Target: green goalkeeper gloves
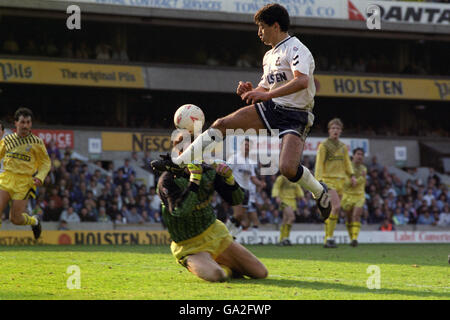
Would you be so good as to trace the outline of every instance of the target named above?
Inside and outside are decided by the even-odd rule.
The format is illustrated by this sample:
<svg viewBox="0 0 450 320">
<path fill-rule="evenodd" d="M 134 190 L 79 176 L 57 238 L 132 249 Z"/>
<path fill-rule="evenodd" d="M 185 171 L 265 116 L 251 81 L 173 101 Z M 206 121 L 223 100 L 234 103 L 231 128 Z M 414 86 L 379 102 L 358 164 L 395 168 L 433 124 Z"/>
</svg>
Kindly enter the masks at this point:
<svg viewBox="0 0 450 320">
<path fill-rule="evenodd" d="M 200 183 L 203 171 L 201 164 L 199 164 L 191 163 L 187 165 L 190 175 L 190 182 L 197 184 L 195 185 L 200 185 Z"/>
<path fill-rule="evenodd" d="M 234 185 L 235 182 L 234 177 L 232 173 L 232 170 L 226 163 L 222 162 L 220 163 L 215 163 L 214 166 L 217 173 L 218 174 L 223 177 L 224 177 L 225 182 L 229 185 Z"/>
</svg>

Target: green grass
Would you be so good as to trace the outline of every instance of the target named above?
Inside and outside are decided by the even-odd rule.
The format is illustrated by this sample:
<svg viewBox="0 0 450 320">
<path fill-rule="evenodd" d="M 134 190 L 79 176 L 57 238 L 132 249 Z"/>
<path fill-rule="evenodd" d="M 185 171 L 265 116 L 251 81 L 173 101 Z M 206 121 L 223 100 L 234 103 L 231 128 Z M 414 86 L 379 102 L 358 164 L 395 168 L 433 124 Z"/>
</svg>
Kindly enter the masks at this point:
<svg viewBox="0 0 450 320">
<path fill-rule="evenodd" d="M 269 268 L 269 278 L 262 280 L 236 279 L 223 283 L 208 283 L 194 276 L 176 263 L 167 246 L 8 246 L 0 248 L 0 299 L 174 299 L 178 300 L 191 299 L 224 299 L 228 300 L 247 299 L 281 300 L 304 299 L 450 299 L 450 267 L 448 263 L 449 245 L 435 245 L 361 245 L 355 249 L 343 244 L 337 249 L 325 249 L 320 246 L 296 246 L 288 247 L 264 246 L 251 246 L 247 247 Z M 69 265 L 78 265 L 81 270 L 81 289 L 69 290 L 66 285 L 69 276 L 66 272 Z M 371 265 L 377 265 L 381 271 L 381 289 L 368 290 L 366 283 L 369 276 L 366 269 Z"/>
</svg>

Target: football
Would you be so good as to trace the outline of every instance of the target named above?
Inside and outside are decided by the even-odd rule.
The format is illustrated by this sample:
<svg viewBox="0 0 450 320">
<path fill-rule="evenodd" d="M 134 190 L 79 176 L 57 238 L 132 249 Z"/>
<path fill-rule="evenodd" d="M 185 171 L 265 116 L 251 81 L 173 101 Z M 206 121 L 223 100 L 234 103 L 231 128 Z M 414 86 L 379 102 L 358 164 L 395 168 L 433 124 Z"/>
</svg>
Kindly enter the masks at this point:
<svg viewBox="0 0 450 320">
<path fill-rule="evenodd" d="M 205 120 L 204 114 L 200 107 L 192 104 L 185 104 L 178 108 L 174 116 L 174 123 L 177 129 L 187 129 L 192 135 L 194 132 L 194 122 L 200 122 L 201 126 L 199 127 L 201 131 L 204 124 Z"/>
</svg>

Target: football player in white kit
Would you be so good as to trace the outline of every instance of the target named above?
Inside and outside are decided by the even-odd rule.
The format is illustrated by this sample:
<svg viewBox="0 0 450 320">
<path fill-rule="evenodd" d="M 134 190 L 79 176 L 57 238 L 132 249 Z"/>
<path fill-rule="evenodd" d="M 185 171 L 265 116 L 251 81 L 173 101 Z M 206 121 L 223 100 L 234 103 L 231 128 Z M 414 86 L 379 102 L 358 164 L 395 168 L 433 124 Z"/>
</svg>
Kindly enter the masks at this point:
<svg viewBox="0 0 450 320">
<path fill-rule="evenodd" d="M 232 156 L 227 162 L 231 169 L 232 169 L 235 180 L 244 191 L 244 200 L 241 205 L 233 206 L 233 216 L 229 218 L 226 224 L 231 234 L 235 236 L 243 229 L 249 228 L 251 223 L 253 224 L 252 228 L 253 234 L 253 241 L 256 242 L 258 237 L 258 232 L 259 222 L 255 205 L 256 197 L 256 186 L 263 188 L 266 186 L 265 182 L 258 179 L 256 175 L 256 168 L 257 166 L 256 161 L 250 161 L 250 152 L 252 141 L 246 136 L 242 148 L 237 154 Z"/>
<path fill-rule="evenodd" d="M 202 150 L 207 146 L 203 142 L 214 140 L 218 135 L 219 130 L 223 137 L 228 129 L 256 130 L 267 129 L 273 134 L 277 129 L 281 140 L 279 167 L 281 174 L 293 182 L 297 182 L 305 189 L 310 191 L 317 202 L 323 220 L 327 219 L 331 210 L 331 206 L 327 187 L 324 183 L 317 181 L 307 168 L 300 164 L 305 140 L 313 123 L 314 118 L 312 111 L 314 105 L 315 87 L 313 74 L 315 67 L 313 56 L 306 46 L 297 38 L 288 34 L 288 30 L 290 23 L 289 15 L 286 9 L 278 4 L 268 4 L 261 8 L 254 16 L 254 20 L 258 27 L 258 35 L 263 43 L 272 47 L 265 55 L 263 61 L 264 74 L 256 88 L 249 82 L 239 82 L 236 92 L 249 105 L 215 121 L 211 127 L 196 138 L 192 144 L 178 157 L 172 159 L 175 164 L 185 165 L 192 162 L 192 152 L 198 148 Z"/>
</svg>

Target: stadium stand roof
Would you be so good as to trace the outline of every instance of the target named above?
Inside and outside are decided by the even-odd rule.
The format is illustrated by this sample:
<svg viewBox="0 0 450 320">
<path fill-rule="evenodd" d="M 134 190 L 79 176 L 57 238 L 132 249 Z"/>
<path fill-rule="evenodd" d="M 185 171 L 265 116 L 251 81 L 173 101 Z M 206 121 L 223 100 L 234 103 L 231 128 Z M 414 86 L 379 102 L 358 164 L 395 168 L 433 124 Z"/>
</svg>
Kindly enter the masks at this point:
<svg viewBox="0 0 450 320">
<path fill-rule="evenodd" d="M 253 14 L 247 14 L 209 10 L 194 10 L 170 9 L 158 7 L 150 7 L 152 1 L 147 1 L 150 5 L 132 5 L 126 1 L 86 0 L 75 1 L 57 0 L 43 0 L 39 1 L 31 0 L 0 0 L 0 7 L 48 10 L 66 12 L 68 5 L 76 4 L 80 6 L 82 12 L 106 15 L 144 18 L 147 23 L 154 19 L 172 19 L 186 21 L 209 22 L 221 22 L 225 24 L 230 24 L 253 25 Z M 291 16 L 291 23 L 294 28 L 298 27 L 315 28 L 327 30 L 333 29 L 333 33 L 345 30 L 363 32 L 369 36 L 378 36 L 385 37 L 387 32 L 413 34 L 434 34 L 449 35 L 450 31 L 449 24 L 444 22 L 439 24 L 419 23 L 391 22 L 382 21 L 382 31 L 369 31 L 364 20 L 359 20 L 328 18 L 301 16 Z M 107 4 L 109 3 L 123 3 L 128 5 Z M 222 23 L 218 23 L 215 27 L 221 27 Z M 363 0 L 353 0 L 353 2 L 358 1 L 365 1 Z M 444 4 L 438 4 L 442 6 L 449 6 Z M 440 11 L 447 11 L 447 8 Z M 443 13 L 444 18 L 447 16 Z M 225 6 L 225 2 L 221 4 Z"/>
</svg>

